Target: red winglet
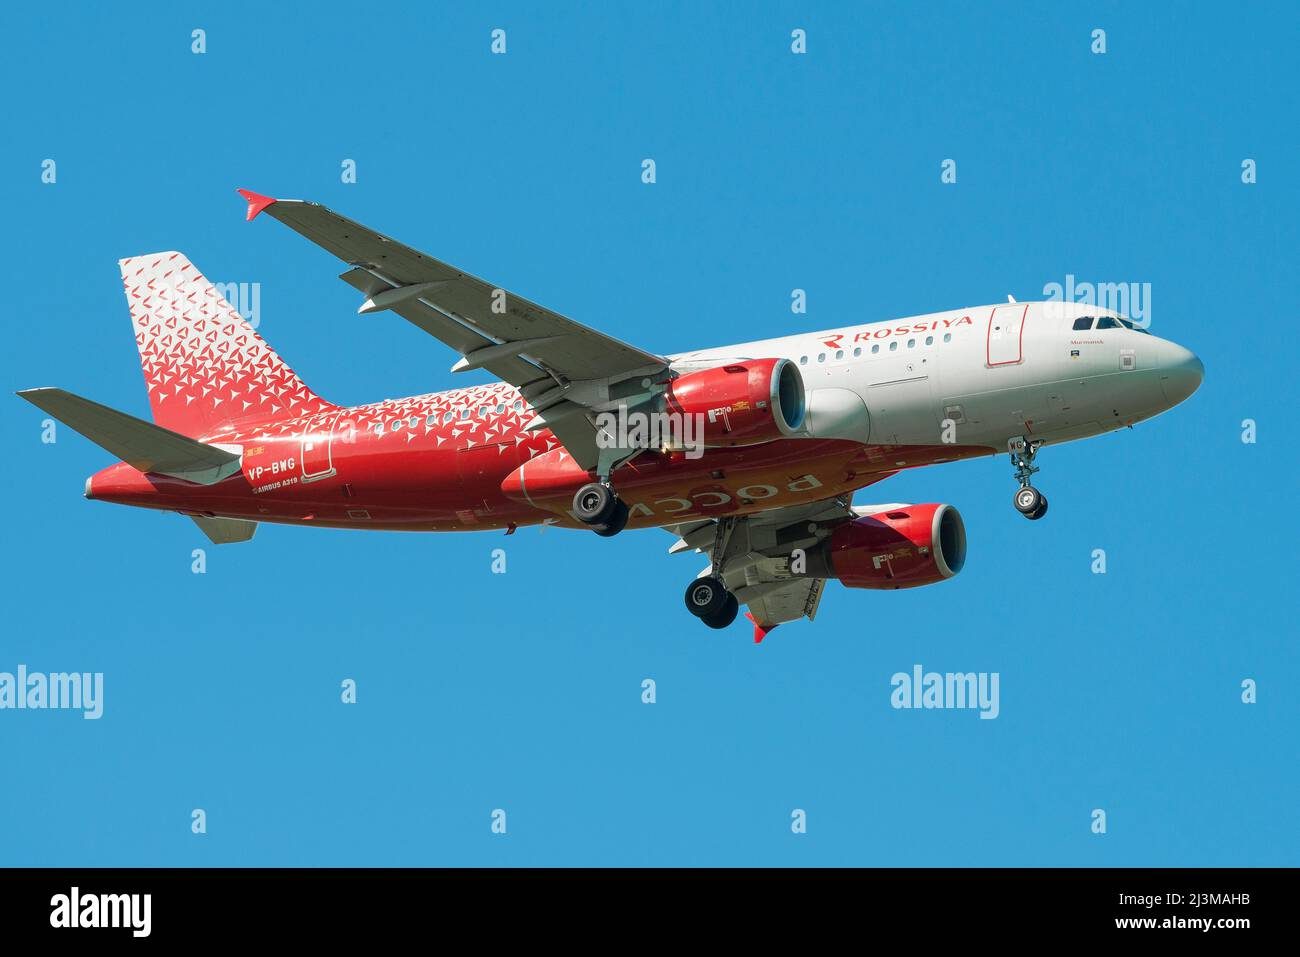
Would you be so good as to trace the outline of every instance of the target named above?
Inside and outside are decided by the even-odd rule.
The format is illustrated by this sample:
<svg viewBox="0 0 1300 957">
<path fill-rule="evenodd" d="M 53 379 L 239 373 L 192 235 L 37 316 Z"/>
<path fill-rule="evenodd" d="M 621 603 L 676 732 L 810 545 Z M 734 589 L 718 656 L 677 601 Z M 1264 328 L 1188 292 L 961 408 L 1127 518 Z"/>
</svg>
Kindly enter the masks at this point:
<svg viewBox="0 0 1300 957">
<path fill-rule="evenodd" d="M 778 626 L 778 624 L 773 624 L 766 626 L 761 625 L 750 612 L 746 612 L 744 616 L 754 624 L 754 643 L 760 643 L 766 636 L 772 630 Z"/>
<path fill-rule="evenodd" d="M 278 200 L 258 194 L 250 190 L 240 189 L 236 191 L 248 201 L 248 207 L 246 221 L 251 221 L 263 210 Z"/>
</svg>

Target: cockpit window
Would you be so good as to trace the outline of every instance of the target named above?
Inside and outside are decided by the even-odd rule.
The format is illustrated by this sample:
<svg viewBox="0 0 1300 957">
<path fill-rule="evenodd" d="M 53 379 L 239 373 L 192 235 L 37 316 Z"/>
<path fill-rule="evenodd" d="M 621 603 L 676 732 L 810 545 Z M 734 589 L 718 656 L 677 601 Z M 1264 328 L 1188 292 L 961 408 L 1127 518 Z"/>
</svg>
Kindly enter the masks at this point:
<svg viewBox="0 0 1300 957">
<path fill-rule="evenodd" d="M 1150 334 L 1146 329 L 1125 318 L 1119 317 L 1102 316 L 1100 317 L 1079 317 L 1074 320 L 1072 328 L 1076 331 L 1084 331 L 1092 328 L 1095 320 L 1097 330 L 1123 328 L 1144 334 Z"/>
</svg>

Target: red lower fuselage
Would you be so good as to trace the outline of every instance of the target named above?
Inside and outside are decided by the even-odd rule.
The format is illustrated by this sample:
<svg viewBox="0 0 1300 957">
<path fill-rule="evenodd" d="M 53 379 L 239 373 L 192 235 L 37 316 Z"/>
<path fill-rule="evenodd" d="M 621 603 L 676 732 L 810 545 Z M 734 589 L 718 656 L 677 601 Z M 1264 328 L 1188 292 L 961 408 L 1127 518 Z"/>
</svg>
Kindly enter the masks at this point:
<svg viewBox="0 0 1300 957">
<path fill-rule="evenodd" d="M 512 386 L 495 384 L 324 412 L 203 436 L 204 441 L 241 450 L 241 471 L 210 487 L 139 471 L 122 462 L 95 474 L 87 484 L 88 498 L 183 513 L 278 523 L 414 531 L 471 531 L 551 522 L 579 527 L 569 513 L 574 491 L 595 476 L 577 465 L 549 430 L 524 431 L 533 414 Z M 903 468 L 988 454 L 995 450 L 981 446 L 877 446 L 839 440 L 789 439 L 741 448 L 713 449 L 694 459 L 681 452 L 644 452 L 612 476 L 630 511 L 629 527 L 650 527 L 813 502 L 870 485 Z"/>
</svg>

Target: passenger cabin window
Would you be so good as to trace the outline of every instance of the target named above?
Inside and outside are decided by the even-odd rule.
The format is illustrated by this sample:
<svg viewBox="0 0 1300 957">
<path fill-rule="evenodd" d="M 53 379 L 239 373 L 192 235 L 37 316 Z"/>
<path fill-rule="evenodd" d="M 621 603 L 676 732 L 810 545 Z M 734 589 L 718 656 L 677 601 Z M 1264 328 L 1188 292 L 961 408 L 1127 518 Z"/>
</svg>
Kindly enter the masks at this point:
<svg viewBox="0 0 1300 957">
<path fill-rule="evenodd" d="M 854 357 L 859 357 L 862 353 L 861 347 L 855 347 L 853 351 Z"/>
<path fill-rule="evenodd" d="M 374 424 L 374 430 L 377 435 L 382 435 L 384 432 L 384 425 L 382 421 L 379 421 Z"/>
<path fill-rule="evenodd" d="M 890 351 L 896 351 L 898 347 L 898 341 L 892 341 L 889 346 Z"/>
<path fill-rule="evenodd" d="M 951 333 L 945 333 L 943 340 L 946 343 L 951 341 L 952 335 Z"/>
<path fill-rule="evenodd" d="M 824 362 L 826 358 L 826 354 L 821 352 L 818 356 L 818 362 Z"/>
<path fill-rule="evenodd" d="M 907 345 L 909 349 L 915 347 L 916 343 L 916 339 L 909 339 Z"/>
<path fill-rule="evenodd" d="M 431 414 L 426 417 L 425 424 L 428 427 L 432 427 L 437 424 L 438 416 L 435 414 Z"/>
<path fill-rule="evenodd" d="M 419 418 L 416 416 L 412 416 L 409 420 L 409 425 L 412 429 L 418 427 L 419 422 Z"/>
<path fill-rule="evenodd" d="M 391 431 L 395 432 L 399 431 L 402 427 L 402 420 L 398 419 L 394 419 L 390 427 Z"/>
<path fill-rule="evenodd" d="M 927 336 L 925 341 L 925 345 L 929 346 L 933 344 L 934 340 L 933 336 Z"/>
<path fill-rule="evenodd" d="M 879 344 L 873 344 L 871 351 L 873 355 L 879 353 L 880 349 Z"/>
<path fill-rule="evenodd" d="M 462 407 L 460 414 L 460 419 L 463 421 L 469 419 L 471 414 L 471 409 L 468 407 Z"/>
<path fill-rule="evenodd" d="M 837 350 L 835 356 L 836 360 L 840 360 L 843 359 L 844 354 L 843 350 Z"/>
<path fill-rule="evenodd" d="M 444 424 L 449 423 L 454 420 L 455 416 L 455 411 L 450 409 L 444 412 L 442 420 Z"/>
<path fill-rule="evenodd" d="M 513 409 L 516 411 L 521 411 L 523 403 L 521 399 L 516 399 L 513 404 Z"/>
<path fill-rule="evenodd" d="M 801 356 L 799 361 L 801 365 L 806 365 L 808 361 L 808 356 L 804 355 L 805 356 Z"/>
</svg>

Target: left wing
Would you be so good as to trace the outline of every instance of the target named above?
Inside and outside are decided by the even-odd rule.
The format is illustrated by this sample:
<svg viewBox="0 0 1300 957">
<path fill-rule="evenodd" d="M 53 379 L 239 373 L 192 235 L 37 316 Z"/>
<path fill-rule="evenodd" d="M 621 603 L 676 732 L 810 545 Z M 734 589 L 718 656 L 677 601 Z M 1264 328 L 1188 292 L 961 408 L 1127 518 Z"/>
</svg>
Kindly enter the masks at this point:
<svg viewBox="0 0 1300 957">
<path fill-rule="evenodd" d="M 795 549 L 809 549 L 823 540 L 837 526 L 856 517 L 896 507 L 892 505 L 851 506 L 851 494 L 804 505 L 779 508 L 731 519 L 694 521 L 666 528 L 679 538 L 669 550 L 670 554 L 692 551 L 706 555 L 712 563 L 701 574 L 712 571 L 720 576 L 737 599 L 748 607 L 747 617 L 754 623 L 754 642 L 760 642 L 778 624 L 803 618 L 814 620 L 827 579 L 792 576 L 790 569 L 791 555 Z"/>
<path fill-rule="evenodd" d="M 667 372 L 668 360 L 599 332 L 400 243 L 313 202 L 278 200 L 239 190 L 249 202 L 248 219 L 264 211 L 353 267 L 339 277 L 367 296 L 358 312 L 367 313 L 390 309 L 459 352 L 462 358 L 452 368 L 453 372 L 483 368 L 518 388 L 538 415 L 529 428 L 550 427 L 581 467 L 595 468 L 598 460 L 594 414 L 635 398 L 646 388 L 642 379 L 661 379 Z"/>
</svg>

